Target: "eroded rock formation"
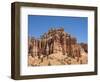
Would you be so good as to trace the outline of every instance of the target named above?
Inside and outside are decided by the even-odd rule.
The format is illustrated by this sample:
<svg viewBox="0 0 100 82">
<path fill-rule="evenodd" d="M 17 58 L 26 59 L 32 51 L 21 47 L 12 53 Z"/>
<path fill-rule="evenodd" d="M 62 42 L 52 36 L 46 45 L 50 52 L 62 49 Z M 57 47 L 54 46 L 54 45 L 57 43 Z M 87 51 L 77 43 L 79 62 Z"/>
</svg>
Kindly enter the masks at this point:
<svg viewBox="0 0 100 82">
<path fill-rule="evenodd" d="M 49 65 L 55 65 L 70 64 L 86 64 L 87 62 L 87 44 L 79 44 L 77 43 L 77 39 L 74 37 L 73 37 L 69 34 L 63 31 L 65 30 L 62 28 L 57 29 L 51 28 L 48 32 L 43 34 L 40 39 L 37 39 L 33 37 L 30 38 L 29 36 L 28 43 L 28 65 L 30 66 L 34 66 Z"/>
</svg>

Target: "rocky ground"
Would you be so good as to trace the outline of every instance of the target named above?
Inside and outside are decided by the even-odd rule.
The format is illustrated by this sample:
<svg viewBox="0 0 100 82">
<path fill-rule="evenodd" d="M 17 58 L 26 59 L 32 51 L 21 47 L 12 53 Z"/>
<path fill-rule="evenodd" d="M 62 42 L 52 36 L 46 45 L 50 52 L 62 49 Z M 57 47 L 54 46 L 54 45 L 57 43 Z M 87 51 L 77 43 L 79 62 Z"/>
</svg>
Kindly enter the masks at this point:
<svg viewBox="0 0 100 82">
<path fill-rule="evenodd" d="M 50 56 L 43 57 L 42 55 L 39 59 L 38 56 L 32 57 L 30 54 L 28 57 L 28 65 L 31 66 L 44 66 L 57 65 L 66 65 L 79 64 L 87 64 L 88 60 L 87 62 L 87 53 L 83 52 L 81 55 L 81 57 L 77 58 L 76 56 L 75 58 L 69 57 L 67 56 L 67 52 L 64 56 L 61 52 L 57 52 L 59 53 L 55 53 L 48 55 Z"/>
</svg>

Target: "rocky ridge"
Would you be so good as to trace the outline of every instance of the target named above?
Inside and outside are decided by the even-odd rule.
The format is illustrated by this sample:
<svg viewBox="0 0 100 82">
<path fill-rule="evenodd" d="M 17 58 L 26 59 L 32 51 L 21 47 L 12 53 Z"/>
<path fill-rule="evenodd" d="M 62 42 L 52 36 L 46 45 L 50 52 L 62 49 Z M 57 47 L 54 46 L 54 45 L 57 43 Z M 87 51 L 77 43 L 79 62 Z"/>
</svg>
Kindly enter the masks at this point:
<svg viewBox="0 0 100 82">
<path fill-rule="evenodd" d="M 31 66 L 43 66 L 58 65 L 63 65 L 78 64 L 87 64 L 88 60 L 87 62 L 88 55 L 86 54 L 88 54 L 87 45 L 86 43 L 77 43 L 77 39 L 64 31 L 64 28 L 54 29 L 56 28 L 51 28 L 48 32 L 43 34 L 40 38 L 41 39 L 36 39 L 35 37 L 31 37 L 31 39 L 29 36 L 28 43 L 28 65 Z"/>
</svg>

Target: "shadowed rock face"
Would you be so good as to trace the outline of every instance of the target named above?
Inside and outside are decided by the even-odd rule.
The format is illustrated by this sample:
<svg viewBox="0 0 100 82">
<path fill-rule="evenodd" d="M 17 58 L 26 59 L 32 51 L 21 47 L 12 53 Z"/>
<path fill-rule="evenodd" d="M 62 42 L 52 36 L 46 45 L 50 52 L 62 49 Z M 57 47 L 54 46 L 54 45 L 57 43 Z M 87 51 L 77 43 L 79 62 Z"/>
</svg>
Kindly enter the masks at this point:
<svg viewBox="0 0 100 82">
<path fill-rule="evenodd" d="M 63 28 L 55 29 L 51 28 L 48 32 L 43 34 L 40 39 L 37 39 L 32 37 L 30 38 L 29 36 L 28 43 L 28 65 L 34 66 L 38 65 L 36 66 L 47 65 L 57 65 L 61 64 L 59 65 L 66 64 L 75 64 L 76 61 L 76 64 L 82 64 L 83 62 L 84 61 L 85 61 L 84 64 L 87 63 L 87 56 L 85 58 L 86 53 L 87 54 L 87 44 L 79 44 L 77 43 L 77 39 L 74 37 L 73 37 L 69 34 L 63 31 L 65 30 Z M 84 60 L 82 60 L 82 51 L 84 54 L 84 58 L 85 57 Z M 86 52 L 83 52 L 84 51 Z"/>
<path fill-rule="evenodd" d="M 86 53 L 88 53 L 88 45 L 85 43 L 80 43 L 81 47 L 83 48 Z"/>
</svg>

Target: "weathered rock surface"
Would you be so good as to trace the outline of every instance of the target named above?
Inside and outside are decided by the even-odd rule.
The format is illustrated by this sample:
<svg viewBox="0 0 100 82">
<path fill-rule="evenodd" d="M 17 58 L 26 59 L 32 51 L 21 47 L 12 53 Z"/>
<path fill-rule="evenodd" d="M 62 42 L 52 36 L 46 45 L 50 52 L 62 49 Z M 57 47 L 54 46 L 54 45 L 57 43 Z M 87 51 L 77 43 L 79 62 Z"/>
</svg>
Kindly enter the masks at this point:
<svg viewBox="0 0 100 82">
<path fill-rule="evenodd" d="M 87 61 L 88 55 L 87 44 L 79 44 L 77 43 L 77 39 L 74 37 L 73 37 L 69 34 L 63 31 L 65 30 L 62 28 L 58 29 L 51 29 L 46 33 L 43 34 L 40 39 L 32 38 L 34 37 L 29 38 L 28 45 L 28 65 L 31 66 L 43 66 L 58 65 L 63 65 L 78 64 L 87 64 L 88 60 Z"/>
</svg>

